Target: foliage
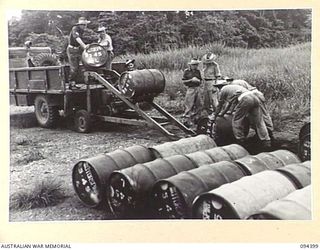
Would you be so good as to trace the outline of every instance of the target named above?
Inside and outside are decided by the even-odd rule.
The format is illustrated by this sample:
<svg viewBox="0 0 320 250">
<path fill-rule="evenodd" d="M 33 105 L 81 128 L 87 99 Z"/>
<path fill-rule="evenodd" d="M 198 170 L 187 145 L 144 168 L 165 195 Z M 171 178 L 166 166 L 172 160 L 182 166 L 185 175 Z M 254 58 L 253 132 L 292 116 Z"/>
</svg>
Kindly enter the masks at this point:
<svg viewBox="0 0 320 250">
<path fill-rule="evenodd" d="M 56 205 L 61 202 L 66 198 L 64 191 L 61 187 L 61 183 L 51 180 L 47 180 L 39 183 L 35 183 L 34 187 L 31 189 L 27 189 L 18 193 L 11 195 L 10 200 L 10 209 L 21 209 L 25 210 L 30 209 L 47 207 Z"/>
<path fill-rule="evenodd" d="M 139 53 L 151 53 L 157 51 L 180 48 L 191 46 L 203 46 L 209 43 L 218 42 L 230 47 L 256 48 L 267 47 L 282 47 L 311 40 L 311 9 L 290 9 L 288 10 L 278 10 L 204 11 L 105 11 L 55 11 L 33 10 L 23 10 L 21 20 L 10 20 L 9 25 L 9 46 L 22 46 L 25 40 L 34 34 L 48 35 L 45 46 L 51 46 L 52 36 L 56 36 L 58 41 L 63 35 L 67 36 L 79 16 L 86 16 L 91 22 L 88 26 L 85 39 L 87 43 L 97 40 L 96 31 L 99 25 L 106 26 L 113 40 L 116 54 Z M 43 41 L 39 42 L 36 40 L 34 44 L 42 47 Z M 57 27 L 64 33 L 60 33 Z"/>
<path fill-rule="evenodd" d="M 182 69 L 188 66 L 186 64 L 192 56 L 199 56 L 205 54 L 208 50 L 217 52 L 218 56 L 217 61 L 219 64 L 223 75 L 231 77 L 235 79 L 243 79 L 255 86 L 264 93 L 267 100 L 267 105 L 275 121 L 278 120 L 283 116 L 290 114 L 296 119 L 310 115 L 311 77 L 311 43 L 297 45 L 286 48 L 278 48 L 252 49 L 232 48 L 224 47 L 220 44 L 213 43 L 202 47 L 191 47 L 163 52 L 158 52 L 150 55 L 140 54 L 135 56 L 138 67 L 143 68 L 144 64 L 151 68 L 160 68 L 165 74 L 167 82 L 165 93 L 169 96 L 171 100 L 179 100 L 182 104 L 185 89 L 181 81 L 182 73 Z M 174 104 L 182 112 L 183 106 Z"/>
</svg>

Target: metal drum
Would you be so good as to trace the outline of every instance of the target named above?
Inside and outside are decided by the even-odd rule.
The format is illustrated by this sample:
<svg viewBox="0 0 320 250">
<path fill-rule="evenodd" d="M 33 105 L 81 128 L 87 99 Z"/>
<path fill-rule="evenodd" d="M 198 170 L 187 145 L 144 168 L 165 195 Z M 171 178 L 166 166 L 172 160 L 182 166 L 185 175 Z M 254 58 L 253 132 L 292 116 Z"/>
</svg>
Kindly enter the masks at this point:
<svg viewBox="0 0 320 250">
<path fill-rule="evenodd" d="M 213 122 L 209 128 L 210 134 L 210 135 L 216 142 L 218 146 L 228 145 L 226 144 L 234 143 L 236 140 L 233 133 L 232 126 L 232 121 L 233 115 L 227 114 L 226 114 L 222 117 L 217 117 L 214 124 Z M 249 119 L 245 119 L 245 135 L 246 137 L 249 133 L 250 127 Z"/>
<path fill-rule="evenodd" d="M 270 220 L 312 220 L 311 203 L 311 187 L 310 185 L 302 189 L 294 191 L 284 198 L 270 203 L 259 211 L 259 212 L 255 214 L 250 216 L 249 219 Z"/>
<path fill-rule="evenodd" d="M 243 147 L 237 144 L 233 144 L 229 145 L 221 147 L 229 156 L 231 160 L 235 160 L 243 157 L 250 154 L 249 153 L 244 147 Z"/>
<path fill-rule="evenodd" d="M 104 65 L 107 61 L 108 57 L 107 52 L 101 45 L 93 43 L 94 44 L 89 44 L 87 48 L 83 51 L 82 56 L 82 61 L 84 64 L 85 65 L 91 67 L 100 67 Z"/>
<path fill-rule="evenodd" d="M 162 72 L 156 69 L 145 69 L 141 70 L 127 71 L 121 74 L 119 82 L 119 90 L 127 97 L 131 98 L 135 98 L 141 96 L 149 95 L 154 97 L 163 92 L 165 88 L 165 78 Z"/>
<path fill-rule="evenodd" d="M 311 159 L 311 122 L 307 123 L 301 128 L 299 135 L 299 150 L 298 154 L 300 158 L 302 161 L 306 161 Z"/>
<path fill-rule="evenodd" d="M 117 217 L 132 218 L 139 216 L 139 212 L 144 208 L 148 193 L 156 181 L 175 175 L 180 172 L 192 169 L 197 167 L 189 158 L 183 155 L 176 155 L 163 159 L 159 159 L 143 164 L 138 164 L 132 167 L 111 173 L 109 181 L 110 185 L 107 191 L 107 197 L 111 210 Z M 144 216 L 146 216 L 147 211 L 144 211 Z"/>
<path fill-rule="evenodd" d="M 239 159 L 235 160 L 235 164 L 236 163 L 249 175 L 255 174 L 262 171 L 267 170 L 273 170 L 278 168 L 283 167 L 289 164 L 298 163 L 300 163 L 300 161 L 296 155 L 289 151 L 285 150 L 277 150 L 277 151 L 266 153 L 261 153 L 257 155 L 251 156 L 253 155 L 249 155 Z"/>
<path fill-rule="evenodd" d="M 180 173 L 165 180 L 161 180 L 154 185 L 150 197 L 150 206 L 152 215 L 156 218 L 174 219 L 191 218 L 191 209 L 194 198 L 200 194 L 211 190 L 220 186 L 223 184 L 232 182 L 245 176 L 245 173 L 234 163 L 226 161 L 221 161 L 208 165 L 202 166 L 198 168 Z"/>
<path fill-rule="evenodd" d="M 73 166 L 72 177 L 72 181 L 74 189 L 77 195 L 84 204 L 90 207 L 98 207 L 106 199 L 104 190 L 105 190 L 108 184 L 107 182 L 110 174 L 115 170 L 118 170 L 130 167 L 138 163 L 144 163 L 153 160 L 153 155 L 146 147 L 140 146 L 134 146 L 124 149 L 118 149 L 110 153 L 102 154 L 87 159 L 81 160 Z"/>
<path fill-rule="evenodd" d="M 216 147 L 216 143 L 213 139 L 206 135 L 199 135 L 197 136 L 188 138 L 184 138 L 177 141 L 162 143 L 164 144 L 157 145 L 149 149 L 153 152 L 153 153 L 156 158 L 163 158 L 175 155 L 182 154 L 186 154 L 198 151 L 209 149 Z"/>
<path fill-rule="evenodd" d="M 294 164 L 288 165 L 282 168 L 276 170 L 280 172 L 286 176 L 293 182 L 297 189 L 303 188 L 311 183 L 311 163 L 310 161 L 306 161 L 306 162 L 298 164 Z"/>
<path fill-rule="evenodd" d="M 225 184 L 207 193 L 201 195 L 196 198 L 192 208 L 194 218 L 209 219 L 244 219 L 257 212 L 271 202 L 284 197 L 295 190 L 296 188 L 292 182 L 285 176 L 279 172 L 270 170 L 267 170 L 251 176 L 247 176 L 228 184 Z"/>
</svg>

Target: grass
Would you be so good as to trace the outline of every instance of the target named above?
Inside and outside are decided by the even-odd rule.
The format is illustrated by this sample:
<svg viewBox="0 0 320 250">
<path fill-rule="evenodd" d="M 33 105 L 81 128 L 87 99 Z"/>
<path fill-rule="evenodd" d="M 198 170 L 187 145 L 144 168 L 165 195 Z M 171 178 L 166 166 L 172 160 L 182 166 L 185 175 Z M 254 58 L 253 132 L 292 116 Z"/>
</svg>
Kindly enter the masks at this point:
<svg viewBox="0 0 320 250">
<path fill-rule="evenodd" d="M 222 44 L 214 43 L 201 47 L 191 47 L 180 49 L 156 52 L 152 54 L 148 54 L 126 55 L 126 58 L 136 58 L 136 63 L 138 68 L 155 68 L 163 71 L 166 77 L 166 85 L 165 96 L 157 99 L 166 98 L 161 101 L 170 109 L 175 109 L 176 113 L 183 111 L 183 97 L 185 93 L 185 88 L 181 81 L 182 73 L 183 69 L 187 67 L 187 62 L 193 57 L 200 57 L 211 50 L 218 55 L 217 62 L 219 63 L 222 75 L 245 80 L 257 87 L 264 93 L 267 101 L 267 106 L 275 122 L 276 127 L 281 128 L 282 118 L 285 122 L 290 115 L 293 119 L 299 119 L 310 114 L 311 76 L 311 43 L 306 43 L 284 48 L 247 49 L 241 48 L 226 48 Z"/>
<path fill-rule="evenodd" d="M 19 209 L 26 210 L 30 209 L 47 207 L 56 205 L 62 202 L 66 197 L 65 193 L 61 186 L 61 183 L 51 180 L 47 180 L 39 183 L 35 183 L 34 187 L 15 194 L 11 195 L 10 200 L 10 209 Z"/>
<path fill-rule="evenodd" d="M 35 149 L 34 149 L 30 151 L 29 150 L 28 154 L 27 154 L 23 157 L 17 161 L 17 164 L 21 165 L 25 165 L 31 162 L 38 161 L 44 159 L 45 159 L 45 158 L 42 153 L 39 150 Z"/>
</svg>

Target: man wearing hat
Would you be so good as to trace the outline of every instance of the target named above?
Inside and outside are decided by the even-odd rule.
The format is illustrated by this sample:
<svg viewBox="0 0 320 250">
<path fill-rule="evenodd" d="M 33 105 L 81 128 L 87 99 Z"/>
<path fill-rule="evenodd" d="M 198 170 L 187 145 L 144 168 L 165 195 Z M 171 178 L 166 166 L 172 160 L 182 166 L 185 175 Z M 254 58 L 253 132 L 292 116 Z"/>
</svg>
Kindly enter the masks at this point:
<svg viewBox="0 0 320 250">
<path fill-rule="evenodd" d="M 219 66 L 214 60 L 215 60 L 217 56 L 213 53 L 206 53 L 202 58 L 203 67 L 204 87 L 204 107 L 207 111 L 208 113 L 212 113 L 212 111 L 216 109 L 218 103 L 217 90 L 214 86 L 215 81 L 219 78 L 221 77 Z"/>
<path fill-rule="evenodd" d="M 128 71 L 132 71 L 135 69 L 135 65 L 134 62 L 135 64 L 135 59 L 127 59 L 125 63 L 127 70 Z"/>
<path fill-rule="evenodd" d="M 27 53 L 26 51 L 26 56 L 27 66 L 29 67 L 33 67 L 35 66 L 32 61 L 33 58 L 31 54 L 31 49 L 32 43 L 31 41 L 27 41 L 24 43 Z"/>
<path fill-rule="evenodd" d="M 233 134 L 240 144 L 244 142 L 246 138 L 245 131 L 245 119 L 248 117 L 252 126 L 256 131 L 258 137 L 263 147 L 268 147 L 271 145 L 270 141 L 270 137 L 265 123 L 263 117 L 262 111 L 260 107 L 260 101 L 258 97 L 251 91 L 241 86 L 237 85 L 230 85 L 225 81 L 221 81 L 216 84 L 216 87 L 221 88 L 220 92 L 219 103 L 215 113 L 215 117 L 222 116 L 228 112 L 232 106 L 234 109 L 234 114 L 232 120 L 232 126 Z"/>
<path fill-rule="evenodd" d="M 108 56 L 106 64 L 106 69 L 111 70 L 111 62 L 114 56 L 113 51 L 112 40 L 110 36 L 106 32 L 106 28 L 104 27 L 99 27 L 97 31 L 99 35 L 99 37 L 98 44 L 104 47 L 104 48 L 107 52 L 107 56 Z"/>
<path fill-rule="evenodd" d="M 87 46 L 82 40 L 82 37 L 86 27 L 88 23 L 91 23 L 84 17 L 79 17 L 78 22 L 75 26 L 73 26 L 69 36 L 69 43 L 67 49 L 67 54 L 69 62 L 70 68 L 70 88 L 76 87 L 75 82 L 79 73 L 79 64 L 81 59 L 81 55 L 83 51 Z"/>
<path fill-rule="evenodd" d="M 199 119 L 201 114 L 202 109 L 201 106 L 201 99 L 199 91 L 199 87 L 201 83 L 202 77 L 201 79 L 201 74 L 198 68 L 198 66 L 200 62 L 198 59 L 194 58 L 188 63 L 189 67 L 189 68 L 185 69 L 183 75 L 182 79 L 183 83 L 187 88 L 185 99 L 185 111 L 183 117 L 185 119 L 184 124 L 189 127 Z"/>
<path fill-rule="evenodd" d="M 273 131 L 274 129 L 272 119 L 266 107 L 265 100 L 265 98 L 262 92 L 261 92 L 255 87 L 249 84 L 247 81 L 238 79 L 234 80 L 233 78 L 225 77 L 224 79 L 231 85 L 238 85 L 243 87 L 251 91 L 259 98 L 260 104 L 260 108 L 262 112 L 264 121 L 267 127 L 268 133 L 272 140 L 273 138 Z M 233 108 L 229 109 L 232 110 L 232 109 Z"/>
</svg>

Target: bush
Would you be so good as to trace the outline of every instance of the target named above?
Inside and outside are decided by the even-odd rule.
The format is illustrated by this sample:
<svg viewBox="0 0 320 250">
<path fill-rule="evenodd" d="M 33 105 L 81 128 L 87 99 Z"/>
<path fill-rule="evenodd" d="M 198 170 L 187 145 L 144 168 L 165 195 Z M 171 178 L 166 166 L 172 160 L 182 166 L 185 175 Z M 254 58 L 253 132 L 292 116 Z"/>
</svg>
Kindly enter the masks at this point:
<svg viewBox="0 0 320 250">
<path fill-rule="evenodd" d="M 25 190 L 20 193 L 16 193 L 10 196 L 10 209 L 21 209 L 26 210 L 36 208 L 40 208 L 57 205 L 63 201 L 66 197 L 64 191 L 61 186 L 61 183 L 54 181 L 50 180 L 46 180 L 39 183 L 35 183 L 34 187 L 30 189 Z"/>
</svg>

